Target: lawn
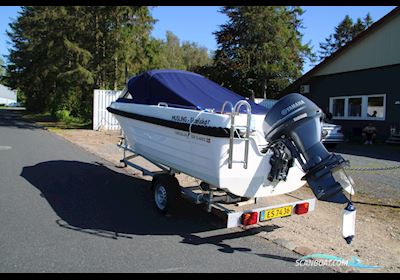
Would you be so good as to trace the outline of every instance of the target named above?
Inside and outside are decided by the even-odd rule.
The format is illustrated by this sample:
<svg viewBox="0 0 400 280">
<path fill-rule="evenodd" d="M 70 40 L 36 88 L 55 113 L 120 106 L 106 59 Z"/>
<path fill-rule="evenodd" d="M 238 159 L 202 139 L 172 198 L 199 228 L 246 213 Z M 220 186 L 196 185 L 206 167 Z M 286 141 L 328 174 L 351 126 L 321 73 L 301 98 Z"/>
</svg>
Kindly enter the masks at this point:
<svg viewBox="0 0 400 280">
<path fill-rule="evenodd" d="M 25 108 L 23 107 L 9 107 L 4 105 L 0 105 L 0 109 L 11 110 L 25 110 Z"/>
<path fill-rule="evenodd" d="M 88 129 L 92 127 L 92 122 L 90 121 L 85 121 L 81 120 L 68 122 L 62 121 L 57 120 L 56 118 L 49 113 L 40 113 L 36 114 L 28 113 L 24 113 L 23 118 L 37 123 L 38 124 L 47 128 L 50 130 L 65 129 Z"/>
</svg>

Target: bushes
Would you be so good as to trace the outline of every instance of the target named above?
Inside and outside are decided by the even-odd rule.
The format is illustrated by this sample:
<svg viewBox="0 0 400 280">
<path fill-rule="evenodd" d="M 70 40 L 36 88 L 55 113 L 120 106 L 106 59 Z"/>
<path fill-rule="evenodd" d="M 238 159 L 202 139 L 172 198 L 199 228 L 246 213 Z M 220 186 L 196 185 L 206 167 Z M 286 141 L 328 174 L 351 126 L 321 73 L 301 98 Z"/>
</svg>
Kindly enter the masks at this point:
<svg viewBox="0 0 400 280">
<path fill-rule="evenodd" d="M 54 115 L 58 121 L 62 121 L 68 124 L 73 123 L 81 123 L 82 121 L 81 119 L 73 116 L 71 116 L 70 111 L 66 110 L 67 109 L 63 109 L 55 112 Z"/>
</svg>

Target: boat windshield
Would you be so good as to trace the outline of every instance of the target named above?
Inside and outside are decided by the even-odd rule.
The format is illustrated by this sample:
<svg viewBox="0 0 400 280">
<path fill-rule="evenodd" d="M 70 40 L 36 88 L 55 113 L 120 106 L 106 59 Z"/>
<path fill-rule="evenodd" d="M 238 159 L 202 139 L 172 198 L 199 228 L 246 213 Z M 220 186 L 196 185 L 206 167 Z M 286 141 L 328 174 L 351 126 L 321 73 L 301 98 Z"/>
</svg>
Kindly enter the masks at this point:
<svg viewBox="0 0 400 280">
<path fill-rule="evenodd" d="M 128 87 L 125 87 L 122 91 L 119 97 L 119 98 L 128 99 L 132 99 L 132 96 L 128 90 Z"/>
</svg>

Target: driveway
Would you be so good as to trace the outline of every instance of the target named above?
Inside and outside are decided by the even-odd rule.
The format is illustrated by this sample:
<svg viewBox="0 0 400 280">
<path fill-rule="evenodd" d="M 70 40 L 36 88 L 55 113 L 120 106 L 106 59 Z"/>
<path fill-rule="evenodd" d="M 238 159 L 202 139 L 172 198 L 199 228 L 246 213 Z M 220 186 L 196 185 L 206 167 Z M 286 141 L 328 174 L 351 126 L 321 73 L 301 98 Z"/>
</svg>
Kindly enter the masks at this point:
<svg viewBox="0 0 400 280">
<path fill-rule="evenodd" d="M 0 109 L 0 272 L 332 272 L 325 267 L 296 267 L 295 262 L 300 256 L 282 247 L 255 236 L 256 231 L 224 230 L 220 221 L 191 204 L 182 203 L 180 211 L 172 216 L 162 216 L 154 209 L 148 182 L 128 175 L 108 162 L 66 141 L 58 136 L 22 120 L 17 112 Z M 257 230 L 269 231 L 274 229 L 265 227 Z"/>
<path fill-rule="evenodd" d="M 354 179 L 356 186 L 357 194 L 365 198 L 367 197 L 377 202 L 378 204 L 400 206 L 400 146 L 396 145 L 383 144 L 365 145 L 350 143 L 343 143 L 330 151 L 341 154 L 344 158 L 350 161 L 350 168 L 347 169 L 348 174 Z"/>
</svg>

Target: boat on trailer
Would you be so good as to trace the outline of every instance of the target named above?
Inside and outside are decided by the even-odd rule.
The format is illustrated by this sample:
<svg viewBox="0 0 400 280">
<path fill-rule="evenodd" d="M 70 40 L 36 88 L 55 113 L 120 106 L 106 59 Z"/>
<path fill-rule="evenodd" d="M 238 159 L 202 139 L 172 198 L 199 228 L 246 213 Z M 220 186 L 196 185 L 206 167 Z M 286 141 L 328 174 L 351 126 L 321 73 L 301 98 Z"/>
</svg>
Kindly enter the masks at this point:
<svg viewBox="0 0 400 280">
<path fill-rule="evenodd" d="M 130 79 L 119 98 L 106 109 L 116 117 L 121 126 L 126 140 L 124 148 L 141 156 L 163 169 L 168 169 L 170 173 L 184 173 L 202 181 L 202 189 L 207 190 L 213 189 L 224 191 L 232 197 L 253 198 L 274 196 L 289 193 L 298 189 L 308 183 L 317 199 L 338 203 L 352 204 L 343 191 L 354 193 L 353 185 L 343 168 L 348 163 L 339 155 L 329 153 L 321 143 L 321 121 L 324 113 L 311 101 L 301 94 L 291 94 L 282 98 L 269 110 L 233 92 L 198 74 L 180 70 L 154 70 L 145 72 Z M 166 199 L 166 192 L 158 190 L 154 198 Z"/>
</svg>

